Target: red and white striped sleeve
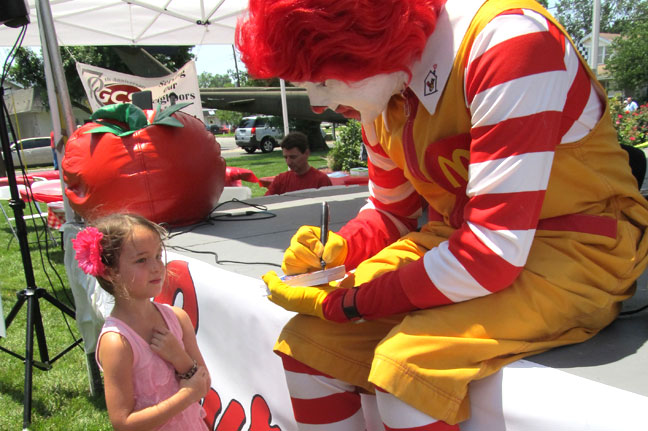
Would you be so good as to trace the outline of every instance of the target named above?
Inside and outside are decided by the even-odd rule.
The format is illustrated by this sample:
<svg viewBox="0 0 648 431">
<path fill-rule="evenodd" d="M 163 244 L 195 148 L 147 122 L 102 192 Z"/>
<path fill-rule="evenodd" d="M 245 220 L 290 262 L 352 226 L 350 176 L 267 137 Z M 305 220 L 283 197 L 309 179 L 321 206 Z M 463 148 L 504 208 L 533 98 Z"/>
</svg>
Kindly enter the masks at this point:
<svg viewBox="0 0 648 431">
<path fill-rule="evenodd" d="M 528 10 L 512 10 L 493 19 L 475 39 L 465 70 L 465 103 L 472 117 L 469 175 L 466 193 L 469 199 L 464 212 L 464 223 L 449 239 L 427 253 L 419 260 L 367 283 L 371 289 L 360 288 L 356 298 L 358 310 L 369 319 L 415 308 L 422 308 L 464 301 L 496 292 L 510 286 L 525 265 L 534 236 L 549 179 L 555 148 L 562 143 L 575 141 L 586 135 L 600 118 L 603 106 L 596 93 L 593 85 L 574 49 L 559 30 L 542 15 Z M 378 299 L 383 296 L 394 302 L 394 289 L 401 291 L 411 305 L 391 304 Z"/>
<path fill-rule="evenodd" d="M 449 240 L 426 254 L 416 268 L 405 268 L 403 276 L 424 275 L 430 282 L 424 287 L 419 283 L 404 284 L 405 294 L 415 306 L 422 307 L 443 303 L 459 302 L 493 293 L 509 286 L 517 277 L 525 264 L 534 236 L 549 179 L 555 148 L 562 142 L 580 139 L 595 125 L 601 114 L 601 103 L 588 76 L 573 47 L 556 27 L 540 14 L 526 10 L 512 10 L 493 19 L 475 39 L 465 70 L 465 95 L 472 122 L 469 173 L 466 193 L 469 199 L 464 212 L 465 221 Z"/>
<path fill-rule="evenodd" d="M 418 220 L 421 214 L 422 202 L 421 198 L 412 185 L 405 177 L 402 170 L 388 157 L 380 145 L 372 146 L 364 139 L 368 157 L 368 166 L 370 179 L 369 186 L 369 198 L 367 203 L 360 211 L 357 217 L 348 222 L 338 233 L 347 240 L 348 252 L 345 264 L 348 270 L 354 268 L 362 261 L 375 254 L 383 248 L 412 230 L 416 229 Z"/>
</svg>

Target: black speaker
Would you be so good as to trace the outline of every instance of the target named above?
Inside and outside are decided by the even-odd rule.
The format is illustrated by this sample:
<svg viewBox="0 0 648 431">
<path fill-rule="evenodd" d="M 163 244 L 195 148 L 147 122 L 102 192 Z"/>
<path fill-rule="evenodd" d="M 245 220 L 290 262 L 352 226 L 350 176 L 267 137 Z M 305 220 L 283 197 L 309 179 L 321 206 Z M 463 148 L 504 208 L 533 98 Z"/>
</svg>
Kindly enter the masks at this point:
<svg viewBox="0 0 648 431">
<path fill-rule="evenodd" d="M 144 91 L 136 92 L 132 93 L 132 103 L 140 108 L 144 110 L 149 110 L 153 109 L 152 93 L 149 89 Z"/>
<path fill-rule="evenodd" d="M 3 24 L 7 26 L 16 28 L 28 24 L 30 21 L 28 0 L 2 0 L 0 7 L 0 24 Z"/>
</svg>

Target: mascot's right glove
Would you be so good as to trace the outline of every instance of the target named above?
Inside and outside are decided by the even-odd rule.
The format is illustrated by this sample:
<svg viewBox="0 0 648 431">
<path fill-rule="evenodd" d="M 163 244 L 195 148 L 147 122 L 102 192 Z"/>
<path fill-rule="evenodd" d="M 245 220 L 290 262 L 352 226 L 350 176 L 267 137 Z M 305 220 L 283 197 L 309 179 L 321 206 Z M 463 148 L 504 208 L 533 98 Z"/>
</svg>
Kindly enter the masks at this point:
<svg viewBox="0 0 648 431">
<path fill-rule="evenodd" d="M 362 284 L 358 285 L 355 276 L 351 274 L 340 283 L 333 283 L 316 286 L 294 286 L 286 284 L 274 271 L 270 271 L 262 277 L 270 292 L 268 299 L 287 310 L 318 317 L 327 320 L 341 323 L 361 319 L 371 320 L 417 309 L 415 305 L 408 299 L 402 287 L 402 272 L 398 270 L 386 272 L 377 278 Z M 408 265 L 414 270 L 413 275 L 419 275 L 416 266 Z"/>
<path fill-rule="evenodd" d="M 321 244 L 320 237 L 320 228 L 312 226 L 301 226 L 292 238 L 289 248 L 285 251 L 282 266 L 282 271 L 287 275 L 299 274 L 321 269 L 320 256 L 326 263 L 326 267 L 334 267 L 344 264 L 348 250 L 346 240 L 341 236 L 333 232 L 329 232 L 327 242 L 325 247 Z"/>
<path fill-rule="evenodd" d="M 286 284 L 274 271 L 270 271 L 262 277 L 270 292 L 269 299 L 276 304 L 287 310 L 318 317 L 322 319 L 338 322 L 346 322 L 357 316 L 348 316 L 344 314 L 343 301 L 346 293 L 355 293 L 354 289 L 342 288 L 335 285 L 303 286 L 294 286 Z"/>
</svg>

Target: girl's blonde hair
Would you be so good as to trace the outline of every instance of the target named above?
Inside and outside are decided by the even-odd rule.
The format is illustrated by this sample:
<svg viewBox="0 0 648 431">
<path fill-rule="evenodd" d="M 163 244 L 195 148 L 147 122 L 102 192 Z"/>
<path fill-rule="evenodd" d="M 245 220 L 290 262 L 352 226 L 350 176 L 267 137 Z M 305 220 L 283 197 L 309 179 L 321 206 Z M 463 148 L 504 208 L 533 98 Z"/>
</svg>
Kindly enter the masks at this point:
<svg viewBox="0 0 648 431">
<path fill-rule="evenodd" d="M 167 230 L 161 226 L 137 214 L 110 214 L 94 221 L 91 225 L 98 229 L 103 235 L 101 242 L 102 249 L 101 258 L 103 264 L 108 268 L 116 269 L 118 265 L 121 252 L 125 241 L 133 235 L 135 227 L 143 227 L 148 229 L 159 236 L 162 243 L 166 238 L 168 234 Z M 102 288 L 112 295 L 115 296 L 115 285 L 110 281 L 100 276 L 96 276 L 97 280 Z"/>
</svg>

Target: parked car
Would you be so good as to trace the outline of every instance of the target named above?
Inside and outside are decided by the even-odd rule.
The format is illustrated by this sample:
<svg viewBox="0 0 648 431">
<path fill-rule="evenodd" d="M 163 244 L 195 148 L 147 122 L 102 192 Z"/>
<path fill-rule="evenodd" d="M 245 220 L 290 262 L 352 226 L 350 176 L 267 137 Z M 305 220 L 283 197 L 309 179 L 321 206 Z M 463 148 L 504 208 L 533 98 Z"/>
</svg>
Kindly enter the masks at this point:
<svg viewBox="0 0 648 431">
<path fill-rule="evenodd" d="M 210 125 L 206 125 L 206 129 L 215 135 L 221 133 L 221 127 L 215 124 L 208 124 Z"/>
<path fill-rule="evenodd" d="M 53 155 L 51 147 L 51 141 L 49 136 L 45 137 L 26 138 L 19 141 L 10 145 L 14 167 L 20 165 L 17 152 L 20 151 L 20 154 L 23 165 L 28 166 L 53 164 Z"/>
<path fill-rule="evenodd" d="M 264 153 L 270 152 L 279 145 L 279 141 L 283 136 L 279 118 L 270 116 L 258 115 L 260 116 L 251 116 L 242 118 L 235 132 L 235 142 L 237 146 L 241 147 L 248 153 L 254 153 L 258 147 Z"/>
<path fill-rule="evenodd" d="M 226 134 L 231 132 L 230 128 L 227 124 L 223 124 L 222 126 L 221 124 L 221 133 Z"/>
</svg>

